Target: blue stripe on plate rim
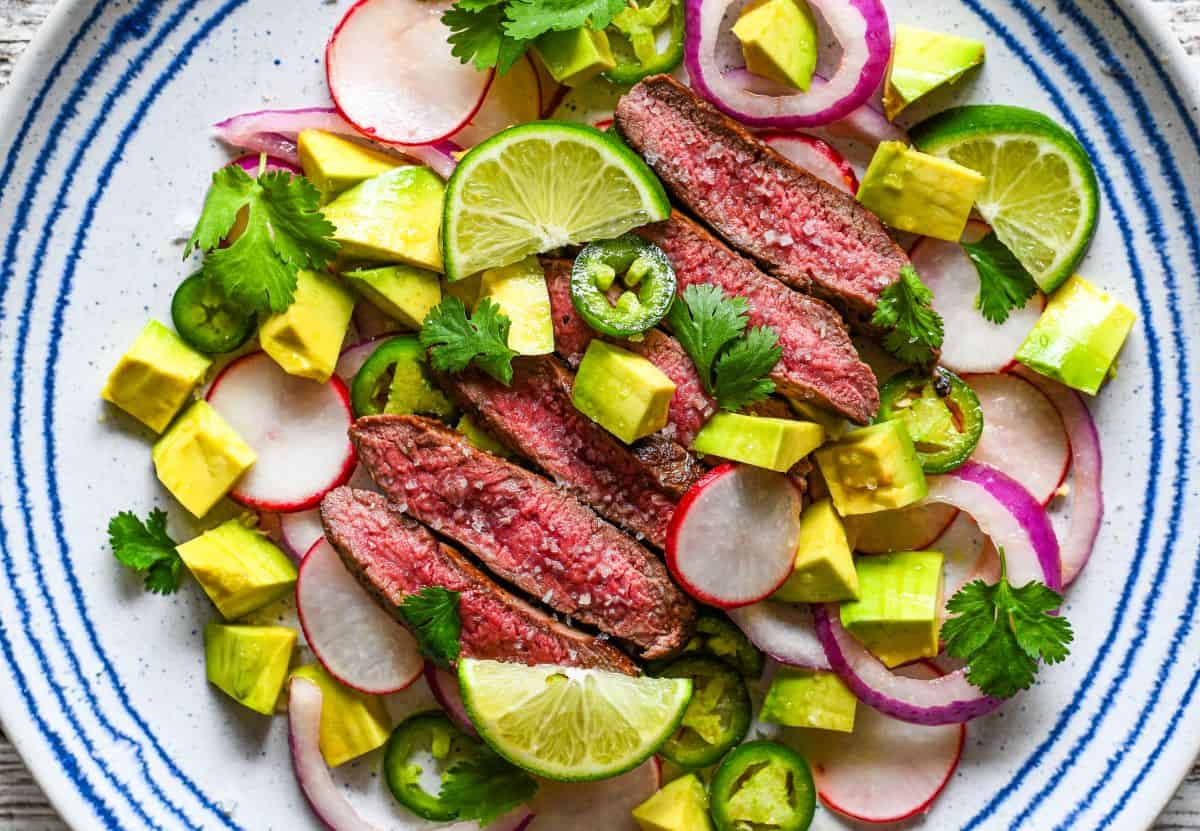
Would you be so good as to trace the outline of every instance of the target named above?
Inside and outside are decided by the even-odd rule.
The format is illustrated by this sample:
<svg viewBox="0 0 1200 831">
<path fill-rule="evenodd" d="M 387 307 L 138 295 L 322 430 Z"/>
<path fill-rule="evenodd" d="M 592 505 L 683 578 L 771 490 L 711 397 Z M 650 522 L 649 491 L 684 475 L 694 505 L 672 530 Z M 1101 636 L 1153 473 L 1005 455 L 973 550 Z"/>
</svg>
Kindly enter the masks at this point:
<svg viewBox="0 0 1200 831">
<path fill-rule="evenodd" d="M 71 776 L 77 783 L 85 797 L 89 794 L 95 795 L 95 790 L 68 753 L 64 753 L 65 747 L 55 732 L 38 717 L 36 703 L 28 696 L 28 690 L 23 681 L 24 677 L 21 669 L 15 662 L 14 654 L 6 631 L 0 627 L 0 643 L 5 659 L 9 663 L 20 682 L 30 712 L 34 714 L 39 723 L 39 730 L 44 734 L 67 771 L 71 772 Z M 1079 122 L 1072 115 L 1061 93 L 1045 72 L 1038 68 L 1032 58 L 990 12 L 985 9 L 975 0 L 964 0 L 965 3 L 1003 38 L 1007 41 L 1007 45 L 1021 58 L 1024 63 L 1039 76 L 1039 80 L 1054 99 L 1059 110 L 1085 142 L 1090 144 Z M 70 554 L 64 537 L 60 519 L 61 506 L 57 502 L 56 482 L 53 473 L 53 436 L 52 432 L 53 412 L 53 380 L 55 367 L 52 359 L 47 383 L 43 389 L 46 413 L 43 425 L 43 438 L 47 444 L 47 452 L 51 474 L 48 478 L 49 494 L 53 508 L 53 516 L 56 536 L 61 548 L 60 553 L 66 574 L 70 574 Z M 204 22 L 198 31 L 189 39 L 186 49 L 180 52 L 163 73 L 155 80 L 154 85 L 138 107 L 138 116 L 144 114 L 165 86 L 186 62 L 188 56 L 211 31 L 216 26 L 220 24 L 224 15 L 241 4 L 245 0 L 229 0 L 229 2 Z M 80 41 L 88 28 L 94 25 L 101 8 L 107 4 L 102 1 L 82 25 L 80 30 L 68 46 L 68 51 L 59 59 L 30 110 L 25 121 L 22 125 L 4 171 L 0 176 L 0 183 L 5 183 L 11 175 L 11 166 L 37 112 L 45 98 L 52 82 L 57 76 Z M 1027 20 L 1034 29 L 1041 44 L 1060 65 L 1067 59 L 1068 64 L 1074 58 L 1066 49 L 1059 36 L 1047 27 L 1045 23 L 1038 18 L 1036 11 L 1023 0 L 1009 0 L 1010 4 Z M 1141 267 L 1137 260 L 1137 255 L 1132 246 L 1133 238 L 1127 219 L 1120 210 L 1120 205 L 1113 190 L 1113 186 L 1106 173 L 1102 171 L 1108 198 L 1115 209 L 1122 214 L 1118 219 L 1129 250 L 1131 269 L 1135 275 L 1139 295 L 1138 300 L 1143 312 L 1142 316 L 1143 328 L 1149 325 L 1151 311 L 1148 300 L 1145 296 Z M 77 230 L 74 247 L 64 274 L 58 297 L 58 303 L 55 308 L 55 316 L 51 342 L 52 356 L 56 357 L 58 340 L 61 335 L 63 302 L 69 294 L 71 277 L 81 247 L 88 230 L 88 222 L 83 222 Z M 1136 25 L 1117 8 L 1121 20 L 1137 40 L 1141 49 L 1150 63 L 1155 66 L 1160 74 L 1160 80 L 1170 95 L 1174 104 L 1187 125 L 1190 134 L 1195 141 L 1197 137 L 1197 129 L 1187 109 L 1167 78 L 1158 67 L 1148 45 L 1137 30 Z M 124 18 L 125 25 L 117 27 L 110 36 L 110 42 L 103 46 L 96 58 L 106 61 L 119 43 L 128 37 L 144 37 L 147 18 L 137 12 Z M 207 807 L 223 818 L 218 809 L 189 781 L 183 775 L 166 756 L 153 734 L 131 709 L 121 690 L 122 702 L 140 728 L 146 733 L 154 750 L 163 760 L 171 770 L 173 775 L 182 781 L 201 801 Z M 1117 146 L 1118 154 L 1135 184 L 1141 184 L 1141 172 L 1138 163 L 1119 127 L 1109 114 L 1110 126 L 1116 129 L 1110 136 Z M 120 690 L 121 686 L 116 674 L 104 653 L 94 632 L 86 621 L 85 607 L 78 585 L 71 585 L 74 597 L 76 609 L 83 616 L 92 648 L 99 654 L 111 682 Z M 1128 601 L 1132 586 L 1140 572 L 1145 547 L 1148 541 L 1149 527 L 1153 509 L 1153 502 L 1143 521 L 1142 529 L 1139 535 L 1139 550 L 1122 595 L 1122 604 Z M 1168 527 L 1168 535 L 1173 538 L 1178 526 L 1178 518 L 1183 482 L 1186 476 L 1187 452 L 1182 452 L 1177 456 L 1175 490 L 1176 497 L 1172 501 L 1172 517 Z M 1091 31 L 1087 31 L 1091 23 L 1083 16 L 1073 4 L 1059 3 L 1060 9 L 1070 16 L 1073 22 L 1085 29 L 1088 35 L 1088 39 L 1098 51 L 1109 52 L 1107 43 L 1091 25 Z M 1169 151 L 1159 154 L 1168 179 L 1172 184 L 1172 188 L 1177 204 L 1183 206 L 1188 204 L 1186 190 L 1180 187 L 1182 181 L 1173 157 Z M 6 295 L 12 273 L 12 254 L 18 241 L 21 225 L 17 225 L 18 229 L 11 232 L 9 242 L 6 252 L 5 269 L 0 274 L 0 323 L 4 318 L 3 299 Z M 1130 662 L 1141 646 L 1144 636 L 1144 628 L 1152 614 L 1154 602 L 1157 598 L 1156 591 L 1151 597 L 1147 597 L 1144 608 L 1138 619 L 1143 636 L 1135 639 L 1126 654 L 1126 663 Z M 24 489 L 24 476 L 18 478 L 21 488 L 21 501 L 27 540 L 35 562 L 38 560 L 32 528 L 32 519 L 29 512 L 28 494 Z M 1097 107 L 1096 102 L 1103 101 L 1096 89 L 1087 78 L 1074 77 L 1077 85 L 1084 89 L 1095 112 L 1095 116 L 1103 122 L 1108 111 L 1103 106 Z M 1155 402 L 1161 401 L 1161 368 L 1158 364 L 1156 343 L 1147 333 L 1147 343 L 1151 345 L 1152 374 L 1155 385 Z M 13 409 L 14 423 L 14 463 L 23 470 L 23 461 L 20 457 L 19 426 L 20 397 L 16 396 Z M 1182 336 L 1182 330 L 1177 309 L 1172 305 L 1170 309 L 1173 319 L 1173 335 L 1178 354 L 1186 359 L 1186 344 Z M 23 354 L 27 334 L 30 309 L 35 294 L 31 290 L 21 316 L 22 326 L 19 348 Z M 1156 683 L 1151 699 L 1142 715 L 1147 715 L 1157 706 L 1159 694 L 1170 670 L 1170 664 L 1164 664 L 1160 683 Z M 998 797 L 966 827 L 973 827 L 988 818 L 1013 790 L 1009 790 Z M 1155 425 L 1152 429 L 1152 453 L 1161 454 L 1161 414 L 1157 405 L 1154 414 Z M 1081 750 L 1095 736 L 1095 729 L 1107 711 L 1103 709 L 1093 719 L 1088 731 L 1074 750 Z M 32 187 L 27 188 L 21 203 L 19 220 L 20 218 L 22 225 L 27 218 L 27 212 L 36 188 L 36 183 L 31 183 Z M 1197 234 L 1194 220 L 1189 211 L 1185 214 L 1188 221 L 1188 236 L 1193 252 L 1200 248 L 1200 238 Z M 74 661 L 71 644 L 67 642 L 61 628 L 56 629 L 60 642 L 67 653 L 72 656 L 73 667 L 78 675 L 76 680 L 86 686 L 87 682 L 78 672 L 78 664 Z M 60 703 L 78 734 L 85 744 L 90 746 L 73 711 L 67 706 L 66 702 L 60 699 Z M 1073 709 L 1068 711 L 1056 726 L 1054 734 L 1042 750 L 1049 749 L 1049 745 L 1056 741 L 1074 713 Z M 58 137 L 56 133 L 52 134 L 39 158 L 37 168 L 40 172 L 46 159 L 52 152 Z M 102 804 L 90 800 L 108 827 L 116 827 L 112 813 Z M 48 671 L 49 667 L 39 642 L 27 628 L 25 633 L 38 654 L 44 671 Z M 1177 645 L 1190 631 L 1190 622 L 1185 615 L 1171 642 Z M 1190 699 L 1198 680 L 1194 677 L 1183 702 L 1173 716 L 1171 725 L 1177 725 L 1183 708 Z M 1151 142 L 1163 143 L 1161 136 L 1151 128 L 1153 121 L 1146 119 L 1142 119 L 1142 128 Z M 124 88 L 140 70 L 140 64 L 137 70 L 128 71 L 122 76 L 121 93 L 111 92 L 108 97 L 113 100 L 124 92 Z M 1078 695 L 1078 703 L 1082 703 L 1082 698 L 1088 688 L 1095 680 L 1095 669 L 1100 663 L 1099 657 L 1088 674 L 1086 683 Z M 89 209 L 88 216 L 89 220 L 104 189 L 103 178 L 101 184 L 88 200 Z M 164 29 L 155 40 L 154 44 L 139 56 L 144 63 L 157 48 L 161 41 L 169 32 Z M 1113 629 L 1108 634 L 1100 655 L 1104 657 L 1114 644 L 1117 633 L 1115 623 Z M 1164 274 L 1169 280 L 1173 273 L 1166 259 L 1165 246 L 1158 246 Z M 1122 801 L 1114 806 L 1107 819 L 1106 823 L 1119 812 L 1121 806 L 1134 786 L 1133 784 L 1122 796 Z M 1106 693 L 1106 698 L 1115 694 L 1123 680 L 1123 675 L 1118 675 Z M 1123 86 L 1123 90 L 1135 107 L 1142 104 L 1135 91 Z M 1180 375 L 1180 387 L 1187 402 L 1190 392 L 1186 375 Z M 74 115 L 73 108 L 64 107 L 55 122 L 67 120 Z M 1158 210 L 1151 194 L 1146 194 L 1146 199 L 1142 204 L 1143 208 L 1149 207 L 1156 215 Z M 122 130 L 122 135 L 126 136 L 136 130 L 139 119 L 135 118 Z M 4 556 L 6 568 L 11 569 L 12 565 L 8 547 L 6 545 L 0 552 Z M 67 190 L 65 184 L 56 201 L 56 214 L 60 209 Z M 1167 732 L 1160 740 L 1154 752 L 1156 755 L 1166 743 L 1171 733 Z M 42 242 L 38 245 L 43 254 L 51 225 L 47 224 Z M 1197 593 L 1195 584 L 1189 598 L 1189 609 L 1194 608 Z M 1167 560 L 1166 553 L 1170 545 L 1166 545 L 1158 571 L 1160 576 Z M 114 779 L 101 762 L 101 767 L 107 777 L 122 791 L 121 784 Z M 1023 779 L 1031 767 L 1028 762 L 1021 766 L 1018 776 Z M 114 151 L 106 167 L 110 169 L 119 159 L 119 153 Z M 1138 774 L 1143 777 L 1155 758 L 1151 756 Z M 14 374 L 14 388 L 21 383 L 18 361 Z M 0 545 L 4 545 L 8 534 L 0 524 Z M 1068 827 L 1078 813 L 1076 811 L 1061 827 Z M 1188 408 L 1185 406 L 1181 408 L 1181 421 L 1186 417 Z M 1157 455 L 1151 470 L 1157 475 Z M 91 74 L 89 78 L 81 79 L 80 84 L 90 84 Z M 1111 762 L 1112 768 L 1120 763 L 1120 758 L 1114 757 L 1115 761 Z M 1182 430 L 1180 439 L 1186 442 L 1186 430 Z M 1152 222 L 1152 231 L 1160 227 L 1159 222 Z M 171 804 L 167 805 L 179 816 L 178 809 Z M 126 736 L 115 736 L 126 741 L 133 741 Z M 140 756 L 141 746 L 133 742 Z M 181 21 L 173 18 L 172 28 Z M 143 3 L 143 12 L 148 6 L 157 5 Z M 57 608 L 51 611 L 57 620 Z M 1037 804 L 1032 804 L 1027 812 L 1034 809 Z M 1044 799 L 1044 795 L 1040 794 L 1035 800 Z M 19 587 L 13 583 L 14 591 L 19 591 Z M 51 594 L 45 592 L 47 598 L 52 601 Z M 1094 798 L 1095 792 L 1089 794 L 1088 799 Z M 91 689 L 87 687 L 89 696 L 91 696 Z M 11 583 L 13 576 L 10 572 L 9 577 Z M 1077 62 L 1073 70 L 1078 71 Z M 146 770 L 144 760 L 141 767 Z M 1174 293 L 1173 285 L 1169 292 Z M 1055 777 L 1053 781 L 1057 782 L 1059 777 Z M 1193 263 L 1200 260 L 1194 258 Z M 152 782 L 152 788 L 157 789 Z M 46 587 L 42 584 L 43 592 Z M 115 39 L 118 43 L 111 43 Z M 160 792 L 159 796 L 165 799 Z M 191 0 L 192 4 L 197 0 Z"/>
</svg>

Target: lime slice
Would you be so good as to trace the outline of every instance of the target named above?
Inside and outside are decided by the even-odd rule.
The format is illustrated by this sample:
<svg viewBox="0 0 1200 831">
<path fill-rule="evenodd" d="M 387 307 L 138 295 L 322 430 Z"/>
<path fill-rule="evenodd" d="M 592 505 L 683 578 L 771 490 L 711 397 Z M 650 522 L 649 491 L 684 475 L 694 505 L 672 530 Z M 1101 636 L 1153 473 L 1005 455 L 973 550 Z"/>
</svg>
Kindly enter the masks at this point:
<svg viewBox="0 0 1200 831">
<path fill-rule="evenodd" d="M 447 185 L 442 231 L 445 274 L 451 282 L 483 270 L 512 264 L 531 254 L 541 253 L 563 246 L 616 237 L 636 227 L 668 218 L 671 209 L 666 193 L 648 166 L 618 139 L 583 124 L 544 121 L 519 125 L 505 130 L 467 152 Z"/>
<path fill-rule="evenodd" d="M 485 741 L 511 762 L 538 775 L 560 781 L 588 781 L 612 777 L 637 767 L 659 748 L 677 729 L 692 695 L 692 679 L 635 677 L 599 670 L 549 666 L 529 666 L 485 660 L 463 659 L 458 668 L 464 703 L 471 720 Z"/>
<path fill-rule="evenodd" d="M 1044 292 L 1051 292 L 1073 273 L 1094 234 L 1099 200 L 1097 178 L 1087 154 L 1076 138 L 1046 116 L 1024 108 L 998 105 L 977 105 L 949 109 L 910 130 L 912 140 L 922 151 L 952 160 L 986 175 L 988 182 L 976 206 L 1001 241 L 1029 271 Z"/>
</svg>

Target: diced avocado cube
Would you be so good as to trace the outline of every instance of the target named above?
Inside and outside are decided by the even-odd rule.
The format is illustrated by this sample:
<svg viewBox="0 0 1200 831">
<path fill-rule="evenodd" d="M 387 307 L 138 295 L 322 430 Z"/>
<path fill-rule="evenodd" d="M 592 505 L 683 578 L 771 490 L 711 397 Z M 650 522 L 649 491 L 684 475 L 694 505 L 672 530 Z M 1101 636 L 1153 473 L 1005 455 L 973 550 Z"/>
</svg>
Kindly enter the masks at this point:
<svg viewBox="0 0 1200 831">
<path fill-rule="evenodd" d="M 337 363 L 354 308 L 354 295 L 327 273 L 301 270 L 297 275 L 297 286 L 293 303 L 283 312 L 270 315 L 261 322 L 259 333 L 261 346 L 287 373 L 323 383 L 329 380 Z"/>
<path fill-rule="evenodd" d="M 940 86 L 956 82 L 972 67 L 982 64 L 985 58 L 985 45 L 979 41 L 915 28 L 900 23 L 895 30 L 892 53 L 883 99 L 884 110 L 888 119 L 893 119 L 908 105 Z"/>
<path fill-rule="evenodd" d="M 859 583 L 851 549 L 843 522 L 836 512 L 830 499 L 825 498 L 806 507 L 801 516 L 800 535 L 793 574 L 773 596 L 776 600 L 799 603 L 827 603 L 859 598 Z"/>
<path fill-rule="evenodd" d="M 513 454 L 492 435 L 479 427 L 469 415 L 463 414 L 459 419 L 456 429 L 465 436 L 472 446 L 503 458 L 510 458 Z"/>
<path fill-rule="evenodd" d="M 319 664 L 301 666 L 293 671 L 291 676 L 304 678 L 318 685 L 322 693 L 319 744 L 324 759 L 330 767 L 336 767 L 380 747 L 387 742 L 391 729 L 391 720 L 381 697 L 364 695 L 341 684 L 329 675 Z"/>
<path fill-rule="evenodd" d="M 818 424 L 803 421 L 721 412 L 712 416 L 693 440 L 692 449 L 700 453 L 717 456 L 780 472 L 785 472 L 825 442 L 824 430 Z"/>
<path fill-rule="evenodd" d="M 575 87 L 615 67 L 616 63 L 605 31 L 595 31 L 585 27 L 575 29 L 548 32 L 538 37 L 534 44 L 534 50 L 553 78 L 558 82 L 570 87 Z"/>
<path fill-rule="evenodd" d="M 834 672 L 804 670 L 781 667 L 774 677 L 763 704 L 760 715 L 761 721 L 794 727 L 813 728 L 842 732 L 853 732 L 855 722 L 857 697 Z"/>
<path fill-rule="evenodd" d="M 297 635 L 295 630 L 287 627 L 267 626 L 225 625 L 209 623 L 204 632 L 207 680 L 247 708 L 265 715 L 272 715 L 287 674 Z"/>
<path fill-rule="evenodd" d="M 807 92 L 809 88 L 816 68 L 818 51 L 817 27 L 811 11 L 803 0 L 758 0 L 747 5 L 732 28 L 732 32 L 739 41 L 747 69 L 752 73 Z"/>
<path fill-rule="evenodd" d="M 802 419 L 819 424 L 825 432 L 826 439 L 835 441 L 841 438 L 850 427 L 850 422 L 829 410 L 806 401 L 788 400 L 794 412 Z"/>
<path fill-rule="evenodd" d="M 444 182 L 428 168 L 417 166 L 401 166 L 364 181 L 339 195 L 323 209 L 324 216 L 335 225 L 334 239 L 342 246 L 341 254 L 348 258 L 387 263 L 404 263 L 441 273 L 443 267 L 439 243 L 439 233 L 443 203 Z"/>
<path fill-rule="evenodd" d="M 573 389 L 573 401 L 576 408 L 627 444 L 666 427 L 669 406 L 675 391 L 675 386 L 668 376 L 646 359 L 632 352 L 596 339 L 591 341 L 577 371 Z"/>
<path fill-rule="evenodd" d="M 530 256 L 515 264 L 482 272 L 477 303 L 486 298 L 494 301 L 511 322 L 508 338 L 508 347 L 521 355 L 540 355 L 554 353 L 554 336 L 551 306 L 543 269 L 537 256 Z"/>
<path fill-rule="evenodd" d="M 1015 359 L 1036 371 L 1076 389 L 1094 395 L 1112 372 L 1118 355 L 1132 328 L 1136 315 L 1129 307 L 1079 276 L 1073 276 L 1053 294 L 1038 321 L 1018 350 Z"/>
<path fill-rule="evenodd" d="M 782 764 L 767 763 L 755 768 L 749 768 L 745 777 L 729 799 L 724 814 L 734 819 L 733 829 L 785 828 L 794 823 L 795 784 L 788 767 Z"/>
<path fill-rule="evenodd" d="M 297 140 L 297 147 L 304 175 L 317 187 L 326 201 L 345 190 L 363 181 L 400 166 L 400 162 L 384 153 L 345 137 L 313 129 L 300 130 Z"/>
<path fill-rule="evenodd" d="M 923 499 L 928 491 L 924 471 L 903 421 L 891 420 L 850 432 L 839 441 L 817 450 L 814 455 L 838 513 L 843 517 L 901 508 Z"/>
<path fill-rule="evenodd" d="M 297 569 L 288 557 L 262 534 L 232 519 L 177 547 L 181 559 L 226 620 L 235 620 L 274 602 L 289 592 L 297 579 Z"/>
<path fill-rule="evenodd" d="M 347 272 L 342 275 L 362 297 L 408 329 L 419 330 L 428 312 L 440 303 L 442 298 L 441 282 L 437 274 L 427 270 L 405 265 L 397 265 L 370 269 L 363 269 Z"/>
<path fill-rule="evenodd" d="M 973 206 L 984 187 L 986 180 L 982 174 L 949 160 L 926 154 L 897 142 L 883 142 L 879 146 L 860 184 L 856 199 L 887 225 L 900 230 L 954 242 L 960 239 Z"/>
<path fill-rule="evenodd" d="M 697 776 L 693 773 L 675 779 L 633 810 L 632 816 L 642 831 L 712 831 L 713 827 L 708 810 L 708 802 L 706 789 Z"/>
<path fill-rule="evenodd" d="M 211 364 L 211 360 L 190 347 L 175 333 L 157 321 L 151 320 L 146 325 L 134 343 L 113 368 L 101 393 L 101 397 L 138 419 L 157 433 L 161 433 L 187 401 L 196 385 L 201 381 Z"/>
<path fill-rule="evenodd" d="M 940 612 L 943 606 L 943 555 L 937 551 L 921 551 L 859 557 L 857 562 L 860 590 L 860 599 L 841 604 L 841 622 L 844 627 L 887 665 L 893 667 L 921 658 L 937 656 L 939 649 Z"/>
<path fill-rule="evenodd" d="M 196 517 L 203 517 L 234 485 L 237 481 L 256 461 L 256 454 L 221 416 L 205 401 L 196 401 L 153 446 L 152 459 L 159 479 L 178 501 Z"/>
</svg>

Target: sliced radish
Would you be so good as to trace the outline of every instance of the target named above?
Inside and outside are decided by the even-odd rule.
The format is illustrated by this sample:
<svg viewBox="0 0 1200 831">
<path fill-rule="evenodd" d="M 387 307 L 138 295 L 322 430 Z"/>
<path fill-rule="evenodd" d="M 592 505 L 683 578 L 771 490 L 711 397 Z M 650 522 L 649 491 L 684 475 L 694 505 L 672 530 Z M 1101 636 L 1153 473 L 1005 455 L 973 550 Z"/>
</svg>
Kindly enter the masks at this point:
<svg viewBox="0 0 1200 831">
<path fill-rule="evenodd" d="M 469 717 L 462 698 L 457 674 L 438 666 L 431 661 L 425 661 L 425 678 L 436 700 L 452 721 L 469 735 L 476 736 L 477 732 Z"/>
<path fill-rule="evenodd" d="M 513 65 L 508 72 L 495 78 L 480 109 L 466 126 L 455 134 L 452 140 L 464 148 L 469 148 L 510 126 L 536 120 L 540 117 L 542 102 L 538 76 L 532 56 L 527 53 Z"/>
<path fill-rule="evenodd" d="M 966 725 L 960 724 L 931 726 L 914 724 L 894 719 L 868 707 L 861 707 L 857 711 L 853 733 L 822 732 L 819 737 L 807 732 L 802 739 L 805 758 L 810 764 L 819 796 L 827 807 L 851 819 L 874 823 L 896 822 L 927 812 L 958 766 L 966 736 Z M 943 674 L 930 663 L 921 662 L 896 670 L 903 676 L 929 681 Z"/>
<path fill-rule="evenodd" d="M 1039 292 L 1019 310 L 1014 310 L 1003 324 L 994 324 L 983 318 L 975 305 L 979 290 L 979 277 L 974 265 L 960 244 L 924 238 L 910 251 L 910 260 L 933 295 L 932 307 L 942 316 L 945 332 L 940 361 L 946 367 L 959 373 L 1001 372 L 1012 364 L 1017 350 L 1040 316 L 1046 300 Z M 980 223 L 971 222 L 967 234 L 981 236 L 987 229 Z"/>
<path fill-rule="evenodd" d="M 658 759 L 653 757 L 633 770 L 615 778 L 587 783 L 563 783 L 540 780 L 537 794 L 529 805 L 535 816 L 527 831 L 638 831 L 639 827 L 632 817 L 632 810 L 651 797 L 661 786 L 661 767 Z"/>
<path fill-rule="evenodd" d="M 966 583 L 979 576 L 986 550 L 990 545 L 988 539 L 971 516 L 960 511 L 943 534 L 927 548 L 942 553 L 944 558 L 944 593 L 947 599 Z"/>
<path fill-rule="evenodd" d="M 783 584 L 792 571 L 799 534 L 800 494 L 787 476 L 746 465 L 724 464 L 709 472 L 686 493 L 676 509 L 668 527 L 666 548 L 668 567 L 684 589 L 702 601 L 723 608 L 745 606 L 765 599 Z"/>
<path fill-rule="evenodd" d="M 1036 386 L 1020 377 L 1007 374 L 970 375 L 964 379 L 978 395 L 984 418 L 984 429 L 978 445 L 972 455 L 971 460 L 988 464 L 1016 479 L 1043 505 L 1049 503 L 1064 480 L 1070 463 L 1071 451 L 1063 420 L 1055 406 Z"/>
<path fill-rule="evenodd" d="M 782 155 L 802 168 L 837 188 L 853 195 L 857 193 L 859 182 L 852 166 L 838 151 L 821 139 L 803 133 L 771 131 L 760 134 L 760 138 Z"/>
<path fill-rule="evenodd" d="M 323 538 L 312 547 L 301 564 L 296 588 L 298 613 L 306 640 L 318 660 L 332 676 L 347 686 L 368 694 L 380 695 L 393 693 L 406 688 L 423 674 L 424 662 L 415 639 L 394 617 L 384 610 L 346 568 L 330 543 Z"/>
<path fill-rule="evenodd" d="M 816 635 L 811 611 L 807 606 L 793 605 L 770 601 L 764 601 L 728 611 L 729 617 L 756 647 L 782 664 L 812 669 L 829 669 L 829 662 L 822 645 Z"/>
<path fill-rule="evenodd" d="M 279 515 L 279 527 L 281 540 L 285 547 L 297 562 L 301 561 L 307 552 L 319 541 L 324 538 L 324 530 L 321 521 L 319 507 L 306 510 Z"/>
<path fill-rule="evenodd" d="M 238 502 L 261 510 L 287 512 L 304 510 L 315 506 L 327 492 L 345 483 L 354 471 L 356 455 L 347 433 L 353 419 L 346 385 L 335 376 L 323 384 L 288 374 L 264 352 L 254 352 L 237 359 L 225 367 L 208 390 L 207 399 L 258 456 L 254 465 L 238 482 L 230 495 Z"/>
<path fill-rule="evenodd" d="M 452 4 L 444 0 L 357 0 L 338 24 L 326 47 L 326 74 L 331 95 L 340 114 L 367 137 L 403 145 L 424 144 L 447 138 L 469 123 L 483 104 L 495 71 L 480 72 L 452 55 L 441 16 Z"/>
<path fill-rule="evenodd" d="M 955 519 L 958 511 L 951 506 L 940 504 L 922 504 L 901 509 L 847 517 L 844 521 L 855 551 L 869 554 L 929 549 Z"/>
</svg>

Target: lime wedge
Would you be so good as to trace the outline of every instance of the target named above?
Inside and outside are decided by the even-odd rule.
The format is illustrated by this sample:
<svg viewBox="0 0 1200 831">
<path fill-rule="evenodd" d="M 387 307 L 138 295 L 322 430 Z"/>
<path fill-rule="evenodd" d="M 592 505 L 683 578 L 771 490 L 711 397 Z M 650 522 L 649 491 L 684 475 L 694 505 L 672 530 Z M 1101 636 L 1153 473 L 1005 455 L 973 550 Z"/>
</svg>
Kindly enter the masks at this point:
<svg viewBox="0 0 1200 831">
<path fill-rule="evenodd" d="M 542 253 L 563 246 L 616 237 L 638 226 L 668 218 L 671 209 L 664 189 L 647 165 L 618 139 L 583 124 L 544 121 L 513 126 L 478 145 L 464 156 L 448 183 L 444 206 L 442 241 L 446 277 L 453 282 L 483 270 L 512 264 L 531 254 Z"/>
<path fill-rule="evenodd" d="M 1051 292 L 1073 273 L 1094 234 L 1099 200 L 1097 178 L 1087 154 L 1076 138 L 1043 114 L 1016 106 L 978 105 L 952 108 L 916 126 L 910 132 L 913 142 L 924 152 L 948 158 L 987 176 L 987 185 L 976 206 L 1000 240 L 1028 270 L 1043 291 Z"/>
<path fill-rule="evenodd" d="M 635 677 L 599 670 L 549 666 L 529 666 L 485 660 L 463 659 L 459 665 L 459 679 L 468 716 L 486 742 L 512 763 L 543 777 L 560 781 L 588 781 L 612 777 L 637 767 L 658 749 L 677 729 L 692 695 L 692 679 Z"/>
</svg>

